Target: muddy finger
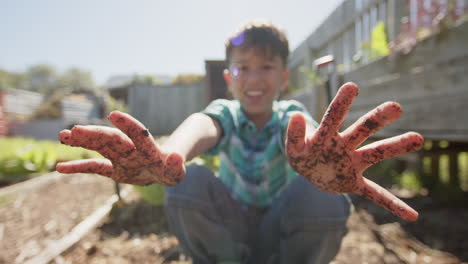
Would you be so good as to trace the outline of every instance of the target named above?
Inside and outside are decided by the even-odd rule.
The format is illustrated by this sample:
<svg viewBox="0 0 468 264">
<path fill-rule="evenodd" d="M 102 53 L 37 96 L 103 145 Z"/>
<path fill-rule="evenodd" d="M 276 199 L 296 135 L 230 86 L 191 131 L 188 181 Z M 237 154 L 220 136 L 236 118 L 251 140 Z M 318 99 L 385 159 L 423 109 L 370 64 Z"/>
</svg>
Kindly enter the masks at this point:
<svg viewBox="0 0 468 264">
<path fill-rule="evenodd" d="M 341 86 L 332 102 L 330 104 L 320 124 L 317 132 L 320 137 L 325 137 L 337 133 L 349 110 L 351 105 L 358 93 L 358 87 L 353 83 L 349 82 Z"/>
<path fill-rule="evenodd" d="M 69 134 L 68 131 L 64 131 L 60 132 L 59 137 L 62 142 L 69 145 L 73 146 L 80 147 L 90 150 L 96 151 L 106 158 L 114 160 L 120 157 L 120 154 L 115 151 L 108 146 L 104 141 L 101 136 L 95 135 L 90 135 L 96 132 L 83 131 L 82 126 L 76 126 L 71 130 Z"/>
<path fill-rule="evenodd" d="M 155 141 L 147 128 L 140 122 L 128 114 L 119 111 L 115 111 L 110 114 L 108 118 L 111 123 L 125 133 L 131 139 L 135 146 L 137 150 L 143 153 L 143 155 L 151 160 L 155 160 L 160 159 L 160 152 L 156 145 Z"/>
<path fill-rule="evenodd" d="M 400 155 L 416 151 L 420 149 L 423 145 L 424 141 L 423 137 L 419 134 L 414 132 L 408 132 L 408 133 L 383 140 L 372 143 L 361 148 L 356 151 L 355 154 L 359 163 L 358 165 L 360 170 L 364 170 L 372 165 L 377 163 L 383 160 L 391 158 Z"/>
<path fill-rule="evenodd" d="M 175 185 L 183 180 L 185 176 L 185 169 L 184 162 L 182 158 L 179 154 L 175 153 L 170 153 L 172 154 L 168 155 L 165 161 L 164 170 L 165 171 L 163 179 L 160 179 L 163 183 L 170 186 Z"/>
<path fill-rule="evenodd" d="M 111 177 L 113 169 L 112 164 L 109 160 L 103 159 L 87 159 L 83 160 L 72 161 L 59 163 L 56 166 L 56 170 L 61 173 L 92 173 L 99 174 L 104 176 Z"/>
<path fill-rule="evenodd" d="M 383 127 L 391 123 L 396 120 L 401 116 L 402 112 L 401 106 L 395 102 L 389 102 L 382 104 L 363 116 L 347 129 L 342 133 L 343 138 L 350 149 L 354 149 L 366 140 L 370 136 L 372 135 Z"/>
<path fill-rule="evenodd" d="M 378 205 L 388 210 L 397 216 L 407 221 L 416 221 L 418 217 L 418 213 L 412 208 L 385 189 L 384 188 L 369 180 L 364 178 L 364 184 L 360 189 L 358 194 L 372 201 Z"/>
<path fill-rule="evenodd" d="M 135 146 L 131 140 L 124 133 L 119 130 L 115 128 L 106 127 L 102 126 L 75 126 L 71 131 L 72 139 L 83 144 L 85 144 L 94 150 L 99 151 L 101 148 L 106 147 L 119 154 L 122 156 L 128 156 L 130 152 L 134 150 Z"/>
<path fill-rule="evenodd" d="M 305 145 L 306 127 L 306 120 L 302 114 L 294 114 L 290 119 L 288 124 L 286 142 L 286 150 L 288 155 L 293 156 L 297 155 L 303 151 Z"/>
</svg>

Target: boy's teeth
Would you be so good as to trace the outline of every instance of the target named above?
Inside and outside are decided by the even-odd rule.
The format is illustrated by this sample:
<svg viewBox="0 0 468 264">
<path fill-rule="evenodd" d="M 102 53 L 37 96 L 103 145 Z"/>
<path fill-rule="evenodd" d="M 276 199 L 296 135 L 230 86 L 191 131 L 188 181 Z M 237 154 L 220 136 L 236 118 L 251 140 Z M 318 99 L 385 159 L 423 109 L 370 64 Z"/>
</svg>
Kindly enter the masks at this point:
<svg viewBox="0 0 468 264">
<path fill-rule="evenodd" d="M 249 96 L 257 96 L 262 95 L 262 92 L 260 91 L 248 91 L 247 94 Z"/>
</svg>

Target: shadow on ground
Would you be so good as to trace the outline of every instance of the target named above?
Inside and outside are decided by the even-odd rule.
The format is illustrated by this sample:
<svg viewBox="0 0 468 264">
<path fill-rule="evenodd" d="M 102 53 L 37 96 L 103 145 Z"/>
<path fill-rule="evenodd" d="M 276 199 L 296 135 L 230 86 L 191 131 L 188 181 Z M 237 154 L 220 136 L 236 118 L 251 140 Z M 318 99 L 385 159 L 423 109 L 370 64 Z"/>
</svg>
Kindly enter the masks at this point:
<svg viewBox="0 0 468 264">
<path fill-rule="evenodd" d="M 468 200 L 460 201 L 451 204 L 446 202 L 440 202 L 428 196 L 416 196 L 412 198 L 403 200 L 412 207 L 419 212 L 419 219 L 415 222 L 407 222 L 395 216 L 389 212 L 375 205 L 363 198 L 357 196 L 353 196 L 353 202 L 357 208 L 362 208 L 372 215 L 375 223 L 380 226 L 397 222 L 410 238 L 413 238 L 429 248 L 447 252 L 457 257 L 460 261 L 464 262 L 468 261 L 468 241 L 466 238 L 468 235 L 468 227 L 467 223 L 468 217 Z"/>
<path fill-rule="evenodd" d="M 157 205 L 152 205 L 142 200 L 138 200 L 127 204 L 118 203 L 112 210 L 107 222 L 100 227 L 100 231 L 110 236 L 120 236 L 124 232 L 128 232 L 130 236 L 143 236 L 151 234 L 165 234 L 169 233 L 167 222 L 164 213 L 163 206 Z"/>
</svg>

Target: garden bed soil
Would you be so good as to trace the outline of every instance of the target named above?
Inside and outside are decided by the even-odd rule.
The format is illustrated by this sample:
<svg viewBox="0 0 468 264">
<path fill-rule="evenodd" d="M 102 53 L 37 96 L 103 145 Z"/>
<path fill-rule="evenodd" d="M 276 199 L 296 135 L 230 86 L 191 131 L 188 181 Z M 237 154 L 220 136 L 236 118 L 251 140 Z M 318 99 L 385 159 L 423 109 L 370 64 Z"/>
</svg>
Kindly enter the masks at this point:
<svg viewBox="0 0 468 264">
<path fill-rule="evenodd" d="M 51 173 L 19 184 L 0 189 L 0 263 L 22 263 L 45 249 L 51 242 L 62 238 L 89 215 L 103 204 L 114 192 L 114 182 L 108 179 L 87 174 L 62 175 L 57 173 Z"/>
<path fill-rule="evenodd" d="M 355 208 L 348 222 L 349 231 L 343 240 L 341 249 L 332 264 L 351 263 L 468 263 L 468 227 L 465 222 L 468 217 L 468 208 L 452 207 L 432 201 L 429 197 L 421 196 L 405 200 L 420 212 L 420 219 L 414 223 L 408 223 L 398 219 L 390 213 L 366 200 L 353 195 Z M 80 174 L 61 177 L 36 189 L 31 189 L 6 196 L 0 196 L 0 263 L 20 263 L 39 253 L 52 241 L 62 237 L 94 210 L 103 204 L 114 192 L 114 183 L 106 178 L 91 175 Z M 162 207 L 145 203 L 134 190 L 124 201 L 117 203 L 99 227 L 91 231 L 75 245 L 55 258 L 52 263 L 192 263 L 181 252 L 176 238 L 169 233 Z"/>
<path fill-rule="evenodd" d="M 468 233 L 468 228 L 465 223 L 468 218 L 468 210 L 461 208 L 422 208 L 427 201 L 409 201 L 413 206 L 420 205 L 421 218 L 417 223 L 407 223 L 399 220 L 394 216 L 364 199 L 357 197 L 353 197 L 355 208 L 348 222 L 349 231 L 342 243 L 342 247 L 332 264 L 359 263 L 379 264 L 384 263 L 437 263 L 444 264 L 468 262 L 468 243 L 465 238 Z M 66 263 L 191 263 L 180 251 L 177 245 L 177 240 L 169 234 L 161 206 L 152 206 L 140 200 L 135 200 L 123 207 L 115 208 L 104 224 L 84 238 L 81 242 L 62 256 Z"/>
</svg>

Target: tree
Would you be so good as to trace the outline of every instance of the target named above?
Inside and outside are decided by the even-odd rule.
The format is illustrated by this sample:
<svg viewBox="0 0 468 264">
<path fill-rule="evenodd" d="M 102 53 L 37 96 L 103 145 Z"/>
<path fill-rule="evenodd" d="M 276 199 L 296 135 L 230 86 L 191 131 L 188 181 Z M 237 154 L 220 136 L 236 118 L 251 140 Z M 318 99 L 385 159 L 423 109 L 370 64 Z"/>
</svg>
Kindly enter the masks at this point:
<svg viewBox="0 0 468 264">
<path fill-rule="evenodd" d="M 96 86 L 91 72 L 85 71 L 75 67 L 70 68 L 63 73 L 58 73 L 54 67 L 46 64 L 40 64 L 29 67 L 25 73 L 13 73 L 0 69 L 0 89 L 21 89 L 33 91 L 45 94 L 52 94 L 54 91 L 59 90 L 66 92 L 81 91 L 89 91 L 94 90 Z"/>
<path fill-rule="evenodd" d="M 12 87 L 11 86 L 10 73 L 1 69 L 0 70 L 0 89 L 4 89 Z"/>
<path fill-rule="evenodd" d="M 22 73 L 12 73 L 2 69 L 0 69 L 0 90 L 3 89 L 26 89 L 27 85 L 27 81 L 26 74 Z"/>
<path fill-rule="evenodd" d="M 87 91 L 94 90 L 96 86 L 95 85 L 93 77 L 91 72 L 81 70 L 75 67 L 70 68 L 61 75 L 58 78 L 55 85 L 56 89 L 62 89 L 66 91 Z"/>
<path fill-rule="evenodd" d="M 132 83 L 135 84 L 145 84 L 160 85 L 164 83 L 162 81 L 158 79 L 158 77 L 151 75 L 135 75 L 132 80 Z"/>
<path fill-rule="evenodd" d="M 57 74 L 56 70 L 52 66 L 44 64 L 40 64 L 32 66 L 27 70 L 28 90 L 44 93 L 48 92 L 52 89 L 57 78 Z"/>
<path fill-rule="evenodd" d="M 194 74 L 180 74 L 173 78 L 172 83 L 173 84 L 192 84 L 200 82 L 204 77 L 204 75 Z"/>
</svg>

